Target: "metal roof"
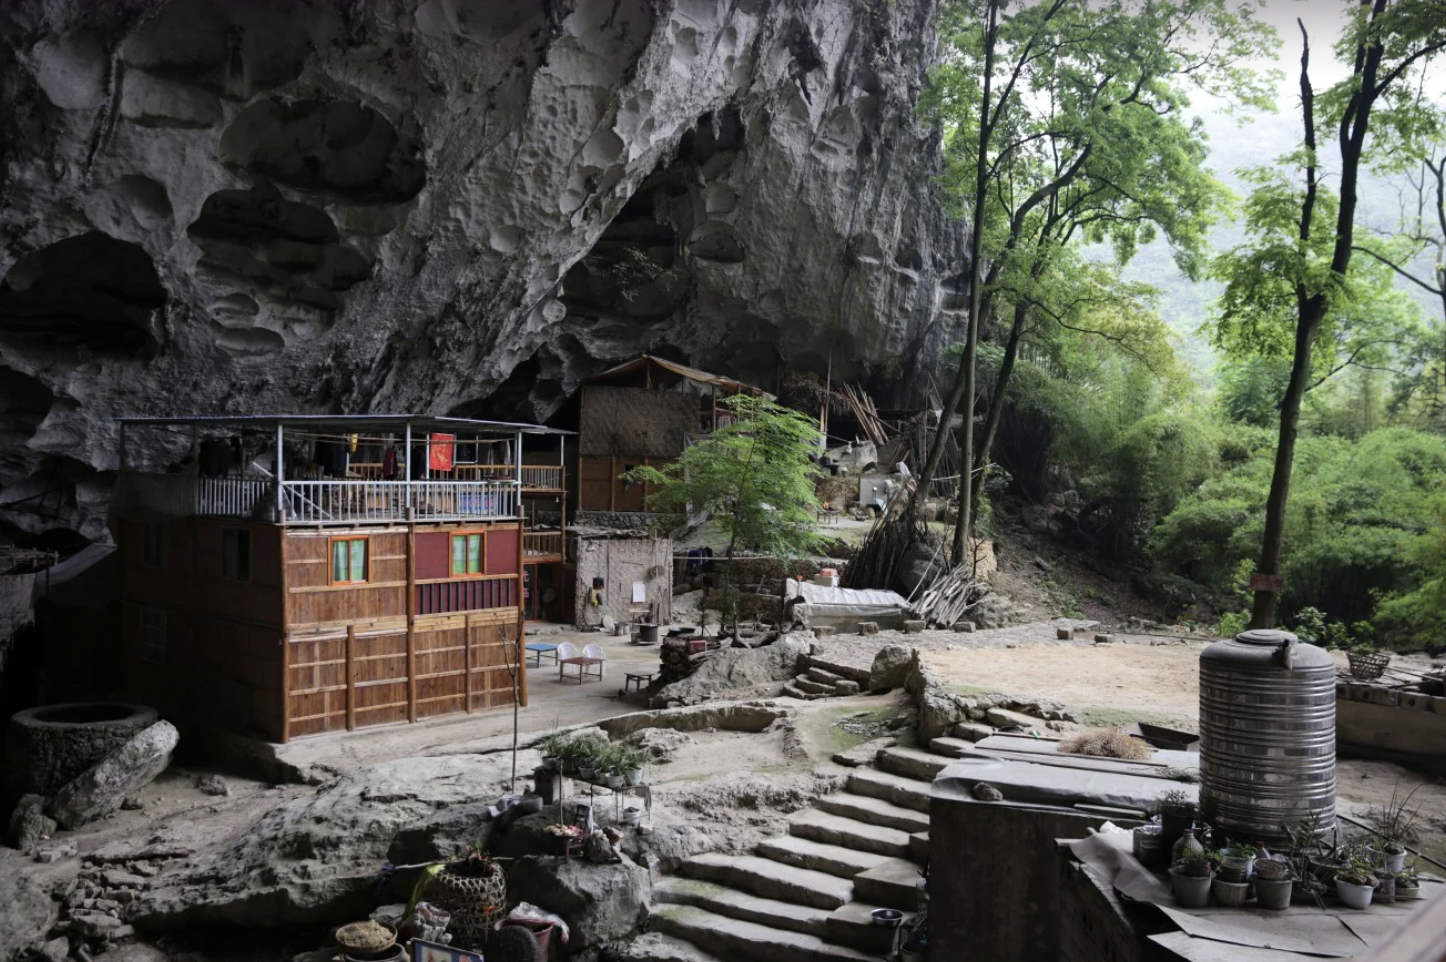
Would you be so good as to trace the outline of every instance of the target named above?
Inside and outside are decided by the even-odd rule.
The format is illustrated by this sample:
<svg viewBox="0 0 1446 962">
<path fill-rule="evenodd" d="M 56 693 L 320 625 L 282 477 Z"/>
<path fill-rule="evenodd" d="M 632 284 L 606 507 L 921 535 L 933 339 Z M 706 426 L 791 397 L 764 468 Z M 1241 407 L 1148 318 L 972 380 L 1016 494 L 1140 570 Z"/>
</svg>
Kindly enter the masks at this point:
<svg viewBox="0 0 1446 962">
<path fill-rule="evenodd" d="M 158 426 L 226 426 L 263 428 L 303 428 L 315 430 L 330 428 L 346 432 L 370 429 L 398 428 L 406 424 L 426 430 L 445 431 L 465 431 L 500 434 L 569 435 L 575 432 L 534 424 L 435 416 L 402 414 L 312 415 L 305 414 L 285 415 L 235 415 L 160 417 L 138 416 L 123 416 L 106 419 L 125 425 Z"/>
<path fill-rule="evenodd" d="M 775 396 L 758 388 L 730 378 L 714 374 L 649 355 L 641 355 L 639 357 L 585 379 L 585 383 L 613 377 L 633 372 L 650 363 L 687 379 L 775 400 Z"/>
</svg>

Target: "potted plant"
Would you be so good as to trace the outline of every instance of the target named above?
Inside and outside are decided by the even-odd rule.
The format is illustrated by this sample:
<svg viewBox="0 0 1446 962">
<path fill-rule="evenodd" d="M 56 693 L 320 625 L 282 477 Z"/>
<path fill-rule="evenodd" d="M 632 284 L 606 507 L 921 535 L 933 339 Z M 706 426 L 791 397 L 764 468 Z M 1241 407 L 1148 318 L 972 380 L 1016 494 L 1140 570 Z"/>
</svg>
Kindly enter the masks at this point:
<svg viewBox="0 0 1446 962">
<path fill-rule="evenodd" d="M 1353 859 L 1334 877 L 1338 897 L 1347 906 L 1356 909 L 1364 909 L 1371 904 L 1377 881 L 1369 865 L 1357 859 Z"/>
<path fill-rule="evenodd" d="M 1219 853 L 1221 867 L 1220 872 L 1222 879 L 1232 883 L 1245 883 L 1249 881 L 1256 861 L 1255 846 L 1245 843 L 1233 843 Z"/>
<path fill-rule="evenodd" d="M 1154 811 L 1160 818 L 1165 845 L 1171 845 L 1182 836 L 1185 830 L 1192 827 L 1198 813 L 1197 803 L 1183 790 L 1176 789 L 1160 793 L 1155 802 Z"/>
<path fill-rule="evenodd" d="M 1256 860 L 1255 866 L 1255 886 L 1257 902 L 1260 908 L 1277 911 L 1286 910 L 1291 901 L 1295 881 L 1291 878 L 1291 866 L 1286 860 L 1277 857 Z"/>
<path fill-rule="evenodd" d="M 1231 854 L 1228 849 L 1210 852 L 1206 855 L 1218 868 L 1212 883 L 1212 892 L 1217 902 L 1224 907 L 1240 907 L 1244 903 L 1249 891 L 1248 870 L 1242 870 L 1239 864 L 1239 856 Z M 1226 860 L 1232 860 L 1228 873 L 1225 868 Z M 1253 847 L 1250 861 L 1253 863 Z M 1238 849 L 1238 845 L 1231 848 Z"/>
<path fill-rule="evenodd" d="M 1392 873 L 1398 873 L 1404 869 L 1407 855 L 1407 844 L 1417 840 L 1415 825 L 1420 810 L 1410 804 L 1420 784 L 1403 795 L 1398 783 L 1388 804 L 1373 807 L 1365 816 L 1383 842 L 1379 857 L 1383 868 Z"/>
<path fill-rule="evenodd" d="M 1413 868 L 1408 868 L 1395 874 L 1396 882 L 1395 892 L 1397 900 L 1415 900 L 1421 897 L 1419 878 Z"/>
<path fill-rule="evenodd" d="M 540 747 L 543 757 L 543 769 L 550 772 L 560 771 L 562 767 L 562 759 L 568 740 L 567 736 L 561 733 L 555 733 L 543 741 Z"/>
<path fill-rule="evenodd" d="M 1204 851 L 1190 850 L 1171 866 L 1170 871 L 1175 898 L 1182 907 L 1191 908 L 1202 908 L 1208 903 L 1214 872 L 1214 865 Z"/>
<path fill-rule="evenodd" d="M 1373 901 L 1385 904 L 1394 904 L 1397 897 L 1397 882 L 1395 873 L 1380 867 L 1375 873 L 1377 881 Z"/>
<path fill-rule="evenodd" d="M 1393 873 L 1397 873 L 1403 870 L 1407 853 L 1406 847 L 1398 840 L 1388 840 L 1383 847 L 1383 866 L 1386 871 Z"/>
<path fill-rule="evenodd" d="M 634 786 L 643 784 L 643 766 L 645 758 L 643 753 L 630 749 L 625 749 L 620 767 L 627 785 Z"/>
</svg>

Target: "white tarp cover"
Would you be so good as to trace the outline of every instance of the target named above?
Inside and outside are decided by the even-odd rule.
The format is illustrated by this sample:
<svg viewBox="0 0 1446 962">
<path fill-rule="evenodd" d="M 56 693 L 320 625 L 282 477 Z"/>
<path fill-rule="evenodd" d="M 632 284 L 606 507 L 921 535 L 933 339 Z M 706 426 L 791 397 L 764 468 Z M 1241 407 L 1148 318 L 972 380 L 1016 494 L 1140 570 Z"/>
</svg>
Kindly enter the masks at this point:
<svg viewBox="0 0 1446 962">
<path fill-rule="evenodd" d="M 908 601 L 894 591 L 866 589 L 851 589 L 818 585 L 811 582 L 790 580 L 786 582 L 785 602 L 800 597 L 811 613 L 834 616 L 838 615 L 863 616 L 898 614 L 907 609 Z"/>
</svg>

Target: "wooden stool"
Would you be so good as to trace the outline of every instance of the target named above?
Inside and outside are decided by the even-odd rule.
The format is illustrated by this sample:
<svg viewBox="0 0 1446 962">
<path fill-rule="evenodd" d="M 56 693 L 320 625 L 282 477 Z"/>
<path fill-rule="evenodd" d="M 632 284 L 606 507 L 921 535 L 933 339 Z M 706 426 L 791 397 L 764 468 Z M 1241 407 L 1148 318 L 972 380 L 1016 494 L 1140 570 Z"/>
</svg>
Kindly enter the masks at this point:
<svg viewBox="0 0 1446 962">
<path fill-rule="evenodd" d="M 637 690 L 641 691 L 644 686 L 651 683 L 657 672 L 638 672 L 636 673 L 626 673 L 624 692 L 628 692 L 630 686 L 636 685 Z"/>
</svg>

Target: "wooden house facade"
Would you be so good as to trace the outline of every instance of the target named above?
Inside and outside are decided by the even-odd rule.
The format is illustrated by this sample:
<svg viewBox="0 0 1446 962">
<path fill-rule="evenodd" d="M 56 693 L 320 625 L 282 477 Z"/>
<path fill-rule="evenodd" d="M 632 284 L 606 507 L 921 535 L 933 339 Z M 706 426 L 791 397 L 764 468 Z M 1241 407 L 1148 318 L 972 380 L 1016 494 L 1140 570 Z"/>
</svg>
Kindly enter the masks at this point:
<svg viewBox="0 0 1446 962">
<path fill-rule="evenodd" d="M 573 501 L 579 512 L 644 512 L 651 487 L 625 481 L 619 476 L 641 465 L 661 466 L 675 461 L 688 444 L 727 422 L 730 414 L 718 402 L 734 394 L 745 393 L 772 398 L 767 392 L 735 380 L 648 355 L 644 355 L 585 380 L 579 390 L 577 416 L 578 451 Z"/>
<path fill-rule="evenodd" d="M 525 498 L 564 488 L 560 443 L 557 464 L 521 466 L 523 440 L 560 432 L 535 426 L 452 419 L 368 416 L 352 418 L 321 417 L 121 419 L 123 449 L 141 431 L 189 435 L 189 451 L 165 473 L 124 453 L 111 522 L 122 558 L 122 685 L 130 695 L 175 716 L 284 742 L 294 737 L 496 709 L 528 701 L 524 645 L 527 566 L 561 561 L 561 532 L 532 541 L 525 525 Z M 198 452 L 217 441 L 230 447 L 230 456 L 204 458 Z M 154 457 L 156 443 L 137 448 Z"/>
</svg>

